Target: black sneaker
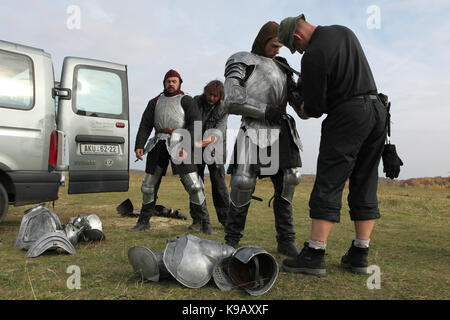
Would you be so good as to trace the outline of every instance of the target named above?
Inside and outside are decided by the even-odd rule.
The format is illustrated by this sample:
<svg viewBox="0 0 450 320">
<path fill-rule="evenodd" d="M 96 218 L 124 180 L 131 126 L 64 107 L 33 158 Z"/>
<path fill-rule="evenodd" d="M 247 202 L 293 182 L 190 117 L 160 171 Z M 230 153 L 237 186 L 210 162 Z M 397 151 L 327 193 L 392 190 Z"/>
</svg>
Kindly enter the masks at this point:
<svg viewBox="0 0 450 320">
<path fill-rule="evenodd" d="M 351 269 L 352 272 L 360 274 L 369 274 L 368 269 L 368 264 L 367 260 L 369 248 L 361 248 L 354 246 L 354 239 L 351 246 L 345 255 L 341 259 L 341 266 L 345 268 Z"/>
<path fill-rule="evenodd" d="M 279 242 L 277 248 L 277 252 L 293 258 L 297 256 L 299 253 L 299 251 L 295 245 L 295 242 L 293 241 L 291 242 Z"/>
<path fill-rule="evenodd" d="M 321 249 L 314 249 L 309 247 L 308 242 L 304 242 L 304 247 L 300 253 L 294 258 L 289 259 L 285 259 L 282 264 L 282 270 L 284 271 L 296 273 L 301 273 L 313 275 L 320 277 L 326 276 L 326 268 L 324 258 L 325 250 Z"/>
</svg>

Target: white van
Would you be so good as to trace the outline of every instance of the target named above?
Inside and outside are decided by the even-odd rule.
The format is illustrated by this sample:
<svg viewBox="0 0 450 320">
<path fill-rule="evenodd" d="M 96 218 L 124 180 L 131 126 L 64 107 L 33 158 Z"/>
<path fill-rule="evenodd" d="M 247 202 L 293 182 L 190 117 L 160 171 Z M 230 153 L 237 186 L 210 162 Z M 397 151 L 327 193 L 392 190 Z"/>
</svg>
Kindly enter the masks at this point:
<svg viewBox="0 0 450 320">
<path fill-rule="evenodd" d="M 0 40 L 0 221 L 4 218 L 10 204 L 16 206 L 56 200 L 58 196 L 58 189 L 65 177 L 64 172 L 69 171 L 68 194 L 82 193 L 127 191 L 129 186 L 129 111 L 127 69 L 125 65 L 96 60 L 72 57 L 68 57 L 64 59 L 60 82 L 55 82 L 51 56 L 43 50 Z"/>
</svg>

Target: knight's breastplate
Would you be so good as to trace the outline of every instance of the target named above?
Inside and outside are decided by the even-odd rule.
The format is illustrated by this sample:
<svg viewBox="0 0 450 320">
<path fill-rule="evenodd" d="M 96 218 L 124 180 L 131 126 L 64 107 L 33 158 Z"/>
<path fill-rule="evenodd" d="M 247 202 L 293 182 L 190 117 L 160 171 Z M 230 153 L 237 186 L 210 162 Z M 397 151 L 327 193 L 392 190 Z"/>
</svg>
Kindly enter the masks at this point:
<svg viewBox="0 0 450 320">
<path fill-rule="evenodd" d="M 267 58 L 256 55 L 252 55 L 256 63 L 255 63 L 253 71 L 245 82 L 247 97 L 263 103 L 279 105 L 284 107 L 287 103 L 287 81 L 286 74 L 277 65 L 272 59 Z"/>
<path fill-rule="evenodd" d="M 163 93 L 159 97 L 155 107 L 154 123 L 154 127 L 156 130 L 169 129 L 177 129 L 184 128 L 185 124 L 185 113 L 183 108 L 181 104 L 181 100 L 184 95 L 180 94 L 172 97 L 166 97 Z"/>
<path fill-rule="evenodd" d="M 271 59 L 252 54 L 255 62 L 254 68 L 252 72 L 245 83 L 247 97 L 255 101 L 262 103 L 280 105 L 278 106 L 286 107 L 287 103 L 287 79 L 286 75 L 276 63 Z M 276 124 L 271 124 L 266 121 L 264 121 L 250 117 L 242 116 L 242 125 L 248 129 L 255 129 L 259 132 L 262 132 L 258 129 L 267 129 L 267 139 L 260 137 L 259 138 L 253 137 L 251 132 L 248 133 L 252 141 L 261 147 L 264 148 L 271 145 L 278 140 L 278 132 L 270 130 L 273 129 L 280 129 L 280 126 Z"/>
</svg>

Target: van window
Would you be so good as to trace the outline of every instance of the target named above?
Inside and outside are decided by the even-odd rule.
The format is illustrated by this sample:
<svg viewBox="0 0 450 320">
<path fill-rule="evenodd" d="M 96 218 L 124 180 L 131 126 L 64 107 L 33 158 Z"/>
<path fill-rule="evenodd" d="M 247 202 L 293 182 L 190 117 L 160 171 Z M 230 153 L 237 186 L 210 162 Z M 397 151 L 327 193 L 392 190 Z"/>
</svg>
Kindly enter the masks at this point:
<svg viewBox="0 0 450 320">
<path fill-rule="evenodd" d="M 34 104 L 34 87 L 33 64 L 31 59 L 25 55 L 11 53 L 0 50 L 0 107 L 13 108 L 27 110 L 32 108 Z"/>
<path fill-rule="evenodd" d="M 76 81 L 75 94 L 75 113 L 82 115 L 89 115 L 93 116 L 101 114 L 121 115 L 123 111 L 122 81 L 119 75 L 113 72 L 112 72 L 90 68 L 77 68 L 75 76 Z"/>
</svg>

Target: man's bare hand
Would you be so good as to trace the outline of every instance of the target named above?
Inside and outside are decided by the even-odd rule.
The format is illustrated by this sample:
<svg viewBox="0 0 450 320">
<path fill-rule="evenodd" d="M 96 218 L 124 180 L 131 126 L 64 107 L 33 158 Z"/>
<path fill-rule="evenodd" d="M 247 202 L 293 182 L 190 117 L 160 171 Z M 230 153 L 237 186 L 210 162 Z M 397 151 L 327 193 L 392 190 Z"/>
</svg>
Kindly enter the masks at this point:
<svg viewBox="0 0 450 320">
<path fill-rule="evenodd" d="M 144 149 L 136 149 L 135 151 L 136 157 L 137 159 L 142 160 L 143 160 L 143 157 Z"/>
<path fill-rule="evenodd" d="M 184 149 L 180 149 L 178 152 L 178 157 L 181 159 L 185 159 L 187 158 L 188 154 Z"/>
<path fill-rule="evenodd" d="M 217 140 L 216 136 L 212 135 L 213 136 L 210 136 L 206 139 L 201 141 L 195 142 L 195 145 L 197 148 L 204 147 L 208 146 L 209 144 L 213 143 Z"/>
</svg>

